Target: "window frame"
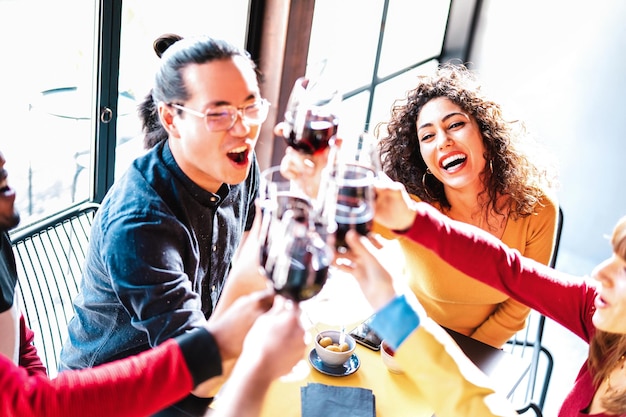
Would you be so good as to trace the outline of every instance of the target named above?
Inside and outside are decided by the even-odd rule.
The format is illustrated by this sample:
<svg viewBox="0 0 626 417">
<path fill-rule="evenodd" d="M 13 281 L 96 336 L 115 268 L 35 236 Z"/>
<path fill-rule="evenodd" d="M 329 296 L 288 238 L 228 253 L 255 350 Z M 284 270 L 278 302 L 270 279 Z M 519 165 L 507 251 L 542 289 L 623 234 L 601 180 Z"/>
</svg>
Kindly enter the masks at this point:
<svg viewBox="0 0 626 417">
<path fill-rule="evenodd" d="M 120 45 L 122 18 L 122 0 L 99 0 L 99 20 L 95 26 L 100 34 L 98 38 L 97 53 L 98 61 L 95 66 L 97 72 L 95 93 L 97 114 L 95 118 L 96 122 L 96 127 L 93 152 L 91 152 L 93 170 L 91 174 L 92 190 L 92 201 L 99 203 L 103 200 L 106 193 L 113 184 L 115 171 L 115 154 L 117 135 L 118 78 L 120 58 Z"/>
<path fill-rule="evenodd" d="M 261 168 L 280 163 L 286 147 L 283 141 L 273 135 L 273 128 L 282 118 L 291 87 L 297 78 L 305 72 L 315 4 L 315 0 L 250 0 L 246 47 L 257 64 L 261 75 L 261 87 L 263 94 L 273 104 L 266 123 L 262 127 L 257 152 Z M 96 121 L 91 156 L 93 169 L 90 173 L 91 201 L 100 203 L 114 182 L 117 132 L 118 79 L 120 60 L 120 48 L 123 0 L 99 0 L 98 5 L 98 20 L 95 25 L 98 34 L 96 47 L 94 110 Z M 398 71 L 380 78 L 376 76 L 384 31 L 380 33 L 375 65 L 371 82 L 345 94 L 344 99 L 366 91 L 370 92 L 366 123 L 369 123 L 374 97 L 373 92 L 377 85 L 406 72 L 434 58 L 442 62 L 452 60 L 467 61 L 469 55 L 482 0 L 451 0 L 450 11 L 440 55 L 410 65 Z M 381 24 L 383 29 L 390 0 L 385 0 Z"/>
<path fill-rule="evenodd" d="M 313 23 L 314 0 L 291 0 L 287 2 L 277 0 L 257 1 L 263 4 L 263 24 L 253 25 L 258 31 L 255 36 L 259 39 L 258 59 L 262 73 L 267 76 L 264 94 L 274 103 L 272 111 L 261 132 L 261 137 L 272 139 L 261 141 L 257 147 L 261 168 L 279 164 L 286 147 L 282 139 L 274 136 L 272 131 L 275 124 L 281 121 L 291 88 L 296 79 L 305 73 L 309 42 Z M 377 77 L 378 65 L 381 54 L 385 23 L 390 0 L 385 0 L 381 17 L 381 25 L 375 63 L 370 83 L 345 93 L 342 98 L 346 99 L 364 92 L 369 92 L 368 105 L 364 129 L 370 122 L 374 99 L 374 90 L 379 85 L 433 60 L 444 62 L 453 60 L 467 63 L 471 52 L 471 47 L 483 0 L 451 0 L 449 13 L 440 54 L 413 63 L 395 72 L 382 77 Z M 285 16 L 286 21 L 276 22 L 276 16 Z M 253 18 L 261 18 L 259 14 Z"/>
</svg>

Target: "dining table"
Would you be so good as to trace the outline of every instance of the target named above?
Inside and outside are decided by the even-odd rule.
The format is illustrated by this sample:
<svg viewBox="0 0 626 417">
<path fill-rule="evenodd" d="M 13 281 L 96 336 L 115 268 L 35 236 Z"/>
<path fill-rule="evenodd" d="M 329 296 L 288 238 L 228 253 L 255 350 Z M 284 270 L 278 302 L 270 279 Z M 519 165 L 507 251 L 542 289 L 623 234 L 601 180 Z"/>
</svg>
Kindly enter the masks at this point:
<svg viewBox="0 0 626 417">
<path fill-rule="evenodd" d="M 274 382 L 271 386 L 264 402 L 262 416 L 301 417 L 301 388 L 311 383 L 317 383 L 336 386 L 366 388 L 372 390 L 375 397 L 376 416 L 383 417 L 389 416 L 400 417 L 430 417 L 434 415 L 434 411 L 427 400 L 415 389 L 410 379 L 404 374 L 391 373 L 381 360 L 380 352 L 358 345 L 356 351 L 360 363 L 356 372 L 346 376 L 332 376 L 320 373 L 304 358 L 290 374 Z M 458 333 L 452 332 L 453 338 L 471 360 L 492 379 L 493 385 L 505 395 L 509 396 L 522 379 L 529 364 L 520 358 Z"/>
<path fill-rule="evenodd" d="M 301 389 L 310 384 L 320 384 L 342 387 L 357 387 L 371 390 L 375 398 L 375 415 L 379 417 L 430 417 L 434 415 L 434 410 L 405 374 L 391 373 L 382 360 L 380 350 L 376 351 L 358 344 L 355 351 L 358 360 L 357 369 L 352 373 L 340 376 L 329 375 L 319 372 L 312 364 L 310 357 L 314 348 L 314 335 L 322 330 L 343 328 L 349 330 L 367 318 L 372 312 L 365 300 L 359 299 L 351 285 L 357 285 L 343 278 L 334 278 L 334 288 L 329 288 L 326 292 L 333 292 L 332 297 L 323 297 L 315 302 L 315 309 L 303 308 L 304 314 L 309 321 L 308 331 L 310 342 L 302 359 L 289 374 L 274 381 L 270 387 L 265 400 L 261 416 L 266 417 L 298 417 L 302 415 L 302 398 Z M 529 367 L 530 359 L 526 360 L 451 330 L 446 329 L 466 355 L 492 380 L 494 388 L 508 397 L 522 380 Z M 341 315 L 339 304 L 349 306 Z M 338 298 L 337 294 L 345 294 Z"/>
</svg>

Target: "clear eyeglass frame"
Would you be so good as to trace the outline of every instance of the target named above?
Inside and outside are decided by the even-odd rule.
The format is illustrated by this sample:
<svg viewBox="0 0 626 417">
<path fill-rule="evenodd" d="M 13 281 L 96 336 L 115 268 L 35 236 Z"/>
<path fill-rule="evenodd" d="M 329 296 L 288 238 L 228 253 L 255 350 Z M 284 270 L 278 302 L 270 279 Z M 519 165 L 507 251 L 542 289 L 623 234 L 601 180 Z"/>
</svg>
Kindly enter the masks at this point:
<svg viewBox="0 0 626 417">
<path fill-rule="evenodd" d="M 205 112 L 194 110 L 177 103 L 168 103 L 171 107 L 204 119 L 207 130 L 211 132 L 228 131 L 235 125 L 238 115 L 247 125 L 258 125 L 264 122 L 267 118 L 271 103 L 267 100 L 262 98 L 248 104 L 238 107 L 231 105 L 222 105 L 208 108 Z"/>
</svg>

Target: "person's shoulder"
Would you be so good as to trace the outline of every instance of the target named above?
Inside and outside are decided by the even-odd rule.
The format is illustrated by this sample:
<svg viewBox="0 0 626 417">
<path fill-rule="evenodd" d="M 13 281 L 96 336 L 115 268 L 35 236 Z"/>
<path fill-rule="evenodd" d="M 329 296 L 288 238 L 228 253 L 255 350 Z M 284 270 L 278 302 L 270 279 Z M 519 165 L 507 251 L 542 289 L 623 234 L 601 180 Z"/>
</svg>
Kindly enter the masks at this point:
<svg viewBox="0 0 626 417">
<path fill-rule="evenodd" d="M 538 199 L 537 203 L 533 207 L 532 212 L 527 215 L 517 216 L 511 216 L 507 223 L 507 228 L 509 232 L 512 230 L 530 229 L 541 230 L 556 227 L 558 219 L 558 214 L 559 210 L 558 201 L 554 195 L 544 192 Z"/>
<path fill-rule="evenodd" d="M 133 224 L 165 223 L 166 218 L 174 217 L 171 209 L 157 192 L 147 183 L 132 175 L 128 175 L 123 178 L 110 189 L 98 210 L 99 224 L 101 228 L 106 229 L 115 225 L 122 227 Z"/>
<path fill-rule="evenodd" d="M 543 191 L 541 195 L 539 200 L 539 204 L 542 206 L 553 207 L 558 207 L 559 202 L 558 197 L 555 192 L 553 192 Z"/>
<path fill-rule="evenodd" d="M 156 172 L 164 170 L 164 165 L 160 156 L 160 149 L 163 145 L 157 145 L 149 150 L 143 155 L 136 158 L 130 165 L 122 176 L 118 178 L 109 190 L 102 204 L 101 210 L 106 211 L 117 211 L 122 204 L 127 209 L 135 207 L 140 208 L 150 205 L 153 200 L 161 200 L 156 190 L 157 183 L 160 181 Z"/>
<path fill-rule="evenodd" d="M 559 203 L 556 195 L 554 194 L 544 192 L 535 207 L 535 212 L 538 216 L 556 218 L 558 215 L 559 207 Z"/>
</svg>

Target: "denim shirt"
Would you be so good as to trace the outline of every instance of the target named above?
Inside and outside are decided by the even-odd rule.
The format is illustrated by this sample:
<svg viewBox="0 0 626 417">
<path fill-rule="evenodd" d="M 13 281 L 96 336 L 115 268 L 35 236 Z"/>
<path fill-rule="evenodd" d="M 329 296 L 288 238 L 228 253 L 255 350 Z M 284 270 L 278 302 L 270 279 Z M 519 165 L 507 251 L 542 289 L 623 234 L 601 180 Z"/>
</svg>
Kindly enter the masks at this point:
<svg viewBox="0 0 626 417">
<path fill-rule="evenodd" d="M 259 170 L 256 159 L 246 181 L 237 185 L 223 184 L 216 194 L 205 191 L 190 180 L 177 165 L 166 141 L 156 146 L 143 156 L 136 159 L 123 177 L 118 180 L 107 194 L 94 220 L 79 293 L 74 302 L 75 314 L 69 324 L 69 334 L 61 352 L 59 371 L 90 367 L 144 351 L 191 329 L 212 313 L 230 268 L 232 257 L 241 240 L 243 232 L 250 229 L 255 214 L 254 201 L 258 191 Z"/>
</svg>

